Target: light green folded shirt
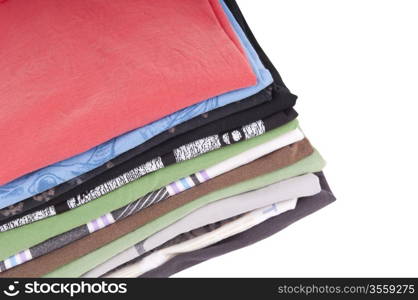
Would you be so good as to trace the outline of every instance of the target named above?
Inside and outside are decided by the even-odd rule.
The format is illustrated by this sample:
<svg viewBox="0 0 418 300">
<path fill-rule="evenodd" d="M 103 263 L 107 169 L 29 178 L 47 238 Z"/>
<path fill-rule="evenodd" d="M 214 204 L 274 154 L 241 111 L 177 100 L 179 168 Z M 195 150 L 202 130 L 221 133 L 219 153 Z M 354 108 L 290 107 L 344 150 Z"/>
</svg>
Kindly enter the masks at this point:
<svg viewBox="0 0 418 300">
<path fill-rule="evenodd" d="M 260 144 L 266 143 L 274 138 L 297 128 L 298 124 L 297 119 L 285 125 L 252 139 L 228 146 L 182 163 L 172 165 L 168 167 L 147 175 L 114 191 L 78 208 L 57 216 L 39 221 L 25 226 L 8 231 L 0 233 L 0 260 L 4 260 L 10 256 L 27 249 L 48 239 L 63 233 L 84 224 L 105 214 L 128 204 L 147 194 L 183 177 L 185 177 L 223 161 Z"/>
<path fill-rule="evenodd" d="M 70 263 L 44 276 L 45 277 L 78 277 L 100 264 L 117 254 L 123 251 L 182 218 L 191 212 L 212 202 L 266 186 L 282 180 L 308 173 L 318 172 L 325 166 L 325 162 L 316 150 L 313 154 L 292 165 L 247 181 L 242 182 L 220 190 L 212 192 L 170 212 L 161 217 L 154 220 L 126 235 L 81 258 Z"/>
</svg>

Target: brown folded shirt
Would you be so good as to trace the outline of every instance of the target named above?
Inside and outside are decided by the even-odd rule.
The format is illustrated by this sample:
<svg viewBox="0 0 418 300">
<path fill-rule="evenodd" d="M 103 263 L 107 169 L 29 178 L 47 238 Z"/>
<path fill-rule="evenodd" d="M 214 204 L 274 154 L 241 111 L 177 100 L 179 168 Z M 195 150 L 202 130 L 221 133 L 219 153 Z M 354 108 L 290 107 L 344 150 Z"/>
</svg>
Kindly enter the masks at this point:
<svg viewBox="0 0 418 300">
<path fill-rule="evenodd" d="M 91 234 L 60 249 L 55 250 L 47 255 L 37 258 L 0 274 L 0 277 L 40 277 L 83 256 L 84 256 L 109 243 L 160 217 L 169 212 L 214 191 L 219 190 L 262 175 L 293 164 L 313 153 L 313 149 L 308 140 L 306 139 L 285 147 L 243 166 L 226 173 L 156 204 L 105 228 Z"/>
</svg>

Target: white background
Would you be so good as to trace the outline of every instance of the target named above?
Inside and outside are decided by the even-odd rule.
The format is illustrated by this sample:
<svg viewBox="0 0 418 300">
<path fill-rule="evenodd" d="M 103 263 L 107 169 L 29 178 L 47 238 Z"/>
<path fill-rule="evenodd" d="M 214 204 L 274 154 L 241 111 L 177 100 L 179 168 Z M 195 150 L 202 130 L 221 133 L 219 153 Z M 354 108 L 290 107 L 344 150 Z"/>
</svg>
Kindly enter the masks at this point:
<svg viewBox="0 0 418 300">
<path fill-rule="evenodd" d="M 306 134 L 328 162 L 325 172 L 338 200 L 330 206 L 294 224 L 278 234 L 257 244 L 209 261 L 179 273 L 176 277 L 228 276 L 250 277 L 279 276 L 283 277 L 364 276 L 418 276 L 418 142 L 418 1 L 353 0 L 237 0 L 257 39 L 277 68 L 291 91 L 300 97 L 296 107 L 300 115 L 300 122 Z"/>
</svg>

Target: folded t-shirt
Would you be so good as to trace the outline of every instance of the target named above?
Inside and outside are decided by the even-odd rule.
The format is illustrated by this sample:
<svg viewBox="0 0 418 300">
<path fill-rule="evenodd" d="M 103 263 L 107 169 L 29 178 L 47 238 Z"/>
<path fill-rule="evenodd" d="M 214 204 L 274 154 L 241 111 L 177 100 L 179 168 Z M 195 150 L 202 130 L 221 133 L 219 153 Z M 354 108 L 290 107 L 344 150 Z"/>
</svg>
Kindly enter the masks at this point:
<svg viewBox="0 0 418 300">
<path fill-rule="evenodd" d="M 183 218 L 130 248 L 116 255 L 104 263 L 83 275 L 83 277 L 99 277 L 121 265 L 146 254 L 157 248 L 167 246 L 168 241 L 172 241 L 177 239 L 177 237 L 201 227 L 209 226 L 209 224 L 219 222 L 223 220 L 238 216 L 246 212 L 275 203 L 305 196 L 310 196 L 320 191 L 319 179 L 314 174 L 307 174 L 305 175 L 296 177 L 273 184 L 264 188 L 217 201 L 203 207 L 189 214 Z"/>
<path fill-rule="evenodd" d="M 197 230 L 197 233 L 193 232 L 189 232 L 180 236 L 161 247 L 141 258 L 107 274 L 103 277 L 110 278 L 128 278 L 137 277 L 145 273 L 161 266 L 175 257 L 183 253 L 189 253 L 209 246 L 250 229 L 266 220 L 290 210 L 294 209 L 298 199 L 291 199 L 260 208 L 246 213 L 238 218 L 234 218 L 228 220 L 219 226 L 212 224 L 213 226 L 206 229 Z"/>
<path fill-rule="evenodd" d="M 147 142 L 111 160 L 104 165 L 53 188 L 0 210 L 0 218 L 1 222 L 23 215 L 55 199 L 85 183 L 91 181 L 104 182 L 99 179 L 104 176 L 111 170 L 117 170 L 125 164 L 139 165 L 164 154 L 180 146 L 213 134 L 236 128 L 243 124 L 244 119 L 250 122 L 261 119 L 280 110 L 275 99 L 267 100 L 268 95 L 272 96 L 270 87 L 243 101 L 236 102 L 202 115 L 186 122 L 189 126 L 184 123 L 169 130 L 151 139 L 149 143 Z M 280 113 L 279 118 L 283 125 L 297 117 L 297 113 L 293 109 L 289 109 Z M 254 105 L 260 101 L 262 103 L 246 110 L 247 105 L 247 101 Z M 221 118 L 224 113 L 227 113 L 227 117 Z M 245 109 L 242 111 L 233 112 L 240 109 Z M 190 126 L 188 130 L 185 127 Z"/>
<path fill-rule="evenodd" d="M 84 205 L 149 174 L 174 164 L 183 162 L 230 145 L 254 138 L 283 125 L 283 117 L 282 112 L 272 115 L 260 120 L 223 132 L 201 138 L 175 148 L 158 156 L 154 156 L 145 161 L 136 161 L 126 164 L 122 167 L 110 170 L 110 174 L 104 174 L 98 179 L 95 178 L 86 183 L 81 185 L 60 197 L 58 197 L 22 215 L 6 221 L 0 225 L 0 232 L 11 230 L 26 225 L 57 215 Z"/>
<path fill-rule="evenodd" d="M 0 277 L 23 277 L 32 276 L 38 277 L 91 252 L 154 220 L 204 195 L 226 187 L 230 185 L 247 179 L 256 177 L 262 174 L 291 164 L 311 154 L 313 150 L 308 141 L 304 140 L 295 144 L 283 148 L 252 163 L 251 163 L 198 185 L 192 188 L 158 202 L 142 210 L 138 211 L 136 204 L 140 204 L 137 200 L 129 205 L 127 211 L 120 216 L 128 216 L 122 220 L 119 218 L 116 225 L 112 226 L 108 226 L 92 233 L 77 241 L 66 235 L 70 232 L 65 233 L 59 237 L 57 236 L 46 242 L 45 246 L 49 247 L 56 241 L 66 242 L 70 239 L 71 244 L 9 270 L 4 273 L 0 273 Z M 40 253 L 36 250 L 33 254 L 36 256 L 35 252 Z M 138 200 L 143 203 L 142 199 Z M 141 241 L 140 237 L 137 241 Z"/>
<path fill-rule="evenodd" d="M 8 258 L 4 261 L 0 262 L 0 272 L 6 269 L 12 268 L 19 264 L 23 263 L 63 247 L 75 241 L 124 219 L 162 201 L 166 201 L 170 198 L 185 191 L 196 187 L 205 182 L 221 175 L 259 158 L 259 157 L 271 152 L 284 145 L 291 144 L 304 136 L 300 131 L 294 131 L 280 137 L 277 139 L 244 152 L 221 163 L 171 183 L 162 189 L 154 191 L 151 193 L 126 206 L 106 214 L 97 219 L 93 220 L 82 226 L 73 229 L 61 235 L 52 238 L 42 243 Z"/>
<path fill-rule="evenodd" d="M 250 245 L 262 240 L 282 230 L 293 223 L 311 214 L 335 201 L 335 197 L 332 192 L 325 178 L 324 174 L 321 172 L 316 174 L 319 178 L 322 186 L 322 191 L 318 194 L 312 196 L 299 199 L 295 209 L 273 218 L 244 232 L 229 238 L 209 247 L 188 253 L 181 254 L 161 266 L 142 275 L 141 277 L 167 277 L 210 259 Z"/>
<path fill-rule="evenodd" d="M 1 95 L 0 132 L 2 143 L 0 154 L 4 162 L 0 175 L 0 183 L 3 184 L 27 173 L 85 151 L 112 138 L 193 104 L 224 93 L 256 84 L 256 77 L 252 70 L 245 53 L 218 0 L 157 0 L 93 1 L 15 0 L 3 3 L 0 8 L 0 45 L 0 56 L 8 58 L 0 61 L 0 91 Z"/>
<path fill-rule="evenodd" d="M 311 172 L 317 172 L 323 169 L 324 162 L 318 152 L 314 152 L 312 155 L 292 165 L 258 177 L 250 180 L 233 185 L 221 190 L 216 191 L 199 198 L 165 214 L 161 217 L 151 222 L 100 248 L 46 275 L 45 277 L 69 277 L 80 276 L 89 270 L 105 261 L 116 254 L 121 252 L 137 243 L 138 240 L 144 239 L 177 221 L 192 211 L 212 202 L 241 193 L 260 188 L 281 180 Z"/>
<path fill-rule="evenodd" d="M 96 168 L 107 164 L 112 159 L 136 147 L 141 146 L 157 135 L 175 126 L 183 123 L 199 115 L 250 96 L 272 83 L 272 76 L 269 70 L 276 71 L 271 66 L 266 69 L 243 31 L 225 5 L 225 11 L 243 46 L 250 63 L 257 78 L 257 85 L 229 92 L 185 108 L 163 118 L 124 134 L 82 153 L 18 178 L 0 187 L 0 208 L 11 205 L 27 198 L 43 192 L 49 193 L 49 189 L 65 182 L 77 182 L 76 177 Z M 273 98 L 278 98 L 283 110 L 293 106 L 295 99 L 283 86 L 284 84 L 275 76 L 276 83 L 273 88 L 274 93 Z"/>
<path fill-rule="evenodd" d="M 206 154 L 191 160 L 176 164 L 150 174 L 119 189 L 111 193 L 101 197 L 99 201 L 93 201 L 80 207 L 75 210 L 69 211 L 57 218 L 53 218 L 42 220 L 38 222 L 9 231 L 0 233 L 0 240 L 4 243 L 0 249 L 0 259 L 6 258 L 43 241 L 57 235 L 95 219 L 112 210 L 117 209 L 134 201 L 148 193 L 181 178 L 189 175 L 232 157 L 257 145 L 260 145 L 296 128 L 298 124 L 296 120 L 281 127 L 266 133 L 258 137 L 229 146 Z"/>
</svg>

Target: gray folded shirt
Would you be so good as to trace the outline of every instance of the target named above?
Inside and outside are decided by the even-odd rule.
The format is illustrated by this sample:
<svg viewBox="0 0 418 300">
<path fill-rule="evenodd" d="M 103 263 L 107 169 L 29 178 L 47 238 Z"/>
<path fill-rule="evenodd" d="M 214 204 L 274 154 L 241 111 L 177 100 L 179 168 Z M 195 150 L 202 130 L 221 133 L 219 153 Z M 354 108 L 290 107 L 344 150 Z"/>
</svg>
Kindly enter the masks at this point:
<svg viewBox="0 0 418 300">
<path fill-rule="evenodd" d="M 224 240 L 214 245 L 195 251 L 178 255 L 163 265 L 142 275 L 141 277 L 168 277 L 183 270 L 210 259 L 253 244 L 266 238 L 280 231 L 295 222 L 309 215 L 335 201 L 335 197 L 332 192 L 322 172 L 316 174 L 320 180 L 322 190 L 319 194 L 299 199 L 295 209 L 270 219 L 244 232 Z"/>
<path fill-rule="evenodd" d="M 115 268 L 144 254 L 158 247 L 168 241 L 183 233 L 245 213 L 275 203 L 286 200 L 309 196 L 319 193 L 321 189 L 318 177 L 312 174 L 305 175 L 292 178 L 273 184 L 261 189 L 220 200 L 207 205 L 191 213 L 183 218 L 132 247 L 122 252 L 83 275 L 83 277 L 98 277 Z"/>
</svg>

